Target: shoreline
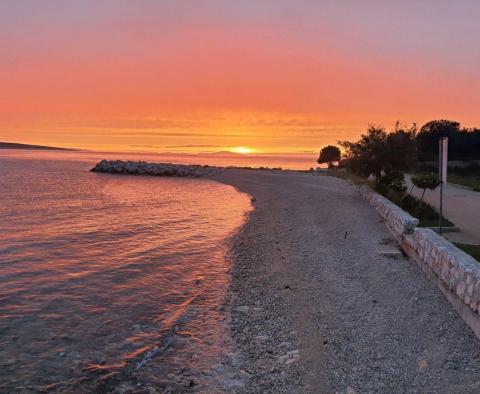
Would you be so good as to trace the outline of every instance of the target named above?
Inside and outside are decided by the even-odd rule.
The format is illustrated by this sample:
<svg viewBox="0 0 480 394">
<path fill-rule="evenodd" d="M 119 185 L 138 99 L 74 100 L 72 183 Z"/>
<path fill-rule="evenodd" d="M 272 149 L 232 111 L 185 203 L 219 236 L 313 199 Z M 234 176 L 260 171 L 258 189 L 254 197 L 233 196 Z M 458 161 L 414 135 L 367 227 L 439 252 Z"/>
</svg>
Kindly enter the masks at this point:
<svg viewBox="0 0 480 394">
<path fill-rule="evenodd" d="M 227 257 L 231 265 L 228 292 L 223 307 L 227 316 L 227 325 L 232 343 L 233 352 L 227 354 L 226 364 L 237 369 L 237 385 L 227 387 L 238 393 L 265 392 L 285 393 L 302 392 L 301 369 L 297 362 L 299 358 L 299 344 L 298 333 L 291 322 L 285 322 L 283 315 L 279 310 L 281 304 L 274 286 L 268 286 L 265 282 L 264 273 L 254 260 L 262 256 L 255 243 L 254 230 L 258 208 L 256 203 L 258 198 L 250 191 L 245 189 L 232 179 L 231 172 L 249 172 L 244 176 L 248 177 L 252 169 L 225 169 L 220 173 L 206 178 L 231 186 L 240 193 L 248 195 L 253 208 L 246 214 L 245 222 L 228 240 L 229 253 Z M 270 356 L 264 358 L 264 354 L 284 358 L 285 363 L 277 363 L 266 369 Z M 251 295 L 252 284 L 261 291 L 263 297 L 259 298 Z M 274 335 L 271 330 L 272 324 L 276 329 Z M 268 381 L 264 376 L 266 371 L 268 375 Z"/>
<path fill-rule="evenodd" d="M 230 185 L 253 198 L 254 210 L 250 211 L 246 221 L 230 239 L 231 280 L 224 310 L 229 316 L 229 327 L 235 350 L 229 357 L 244 379 L 233 391 L 242 393 L 263 392 L 338 392 L 342 393 L 415 391 L 427 388 L 439 392 L 477 392 L 480 388 L 480 363 L 477 354 L 478 341 L 440 292 L 423 274 L 413 261 L 404 258 L 398 259 L 382 255 L 379 250 L 386 244 L 394 245 L 385 226 L 376 213 L 347 182 L 336 178 L 291 172 L 253 171 L 228 169 L 206 178 Z"/>
</svg>

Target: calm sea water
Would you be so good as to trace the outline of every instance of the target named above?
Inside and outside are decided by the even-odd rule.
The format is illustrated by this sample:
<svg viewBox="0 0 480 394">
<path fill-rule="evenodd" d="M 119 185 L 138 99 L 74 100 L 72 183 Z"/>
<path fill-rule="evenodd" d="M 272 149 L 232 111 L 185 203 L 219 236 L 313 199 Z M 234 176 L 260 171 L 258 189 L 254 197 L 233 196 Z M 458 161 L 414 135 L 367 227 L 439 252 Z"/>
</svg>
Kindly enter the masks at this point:
<svg viewBox="0 0 480 394">
<path fill-rule="evenodd" d="M 219 310 L 228 288 L 227 240 L 242 224 L 250 207 L 249 198 L 231 187 L 207 180 L 120 176 L 88 172 L 97 160 L 74 153 L 8 153 L 0 155 L 0 392 L 23 392 L 47 390 L 66 392 L 82 392 L 118 390 L 149 384 L 160 387 L 165 386 L 174 374 L 194 375 L 197 385 L 213 385 L 211 367 L 228 347 L 223 315 Z"/>
</svg>

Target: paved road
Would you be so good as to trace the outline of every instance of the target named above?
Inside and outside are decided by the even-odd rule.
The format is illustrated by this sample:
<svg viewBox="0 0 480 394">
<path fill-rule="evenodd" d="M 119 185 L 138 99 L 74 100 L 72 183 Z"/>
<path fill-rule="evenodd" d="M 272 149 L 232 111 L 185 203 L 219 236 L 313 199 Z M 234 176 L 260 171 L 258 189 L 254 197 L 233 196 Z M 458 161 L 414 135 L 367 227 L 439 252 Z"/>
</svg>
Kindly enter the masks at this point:
<svg viewBox="0 0 480 394">
<path fill-rule="evenodd" d="M 243 392 L 258 393 L 480 393 L 480 343 L 436 286 L 428 280 L 416 263 L 408 259 L 395 259 L 382 255 L 381 251 L 391 237 L 379 215 L 347 182 L 333 177 L 284 172 L 230 170 L 222 174 L 220 180 L 233 185 L 256 198 L 255 209 L 234 244 L 231 291 L 232 295 L 232 333 L 245 362 L 240 367 L 250 374 L 250 384 Z"/>
<path fill-rule="evenodd" d="M 444 216 L 454 223 L 458 227 L 461 229 L 461 234 L 457 234 L 451 233 L 446 236 L 454 241 L 476 244 L 480 244 L 480 192 L 476 192 L 461 188 L 452 184 L 446 184 L 444 187 Z M 425 194 L 425 201 L 439 209 L 439 189 L 433 191 L 427 190 Z M 421 196 L 422 190 L 414 188 L 412 192 L 417 198 Z M 408 191 L 412 185 L 409 179 L 407 179 Z"/>
</svg>

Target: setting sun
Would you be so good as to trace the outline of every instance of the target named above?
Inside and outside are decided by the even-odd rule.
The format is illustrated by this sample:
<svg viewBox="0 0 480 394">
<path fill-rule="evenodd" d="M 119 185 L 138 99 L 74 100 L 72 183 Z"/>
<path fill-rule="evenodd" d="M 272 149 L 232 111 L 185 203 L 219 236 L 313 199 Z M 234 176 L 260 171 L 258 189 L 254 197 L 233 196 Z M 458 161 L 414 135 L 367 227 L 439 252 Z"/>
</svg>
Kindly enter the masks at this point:
<svg viewBox="0 0 480 394">
<path fill-rule="evenodd" d="M 239 147 L 234 147 L 230 149 L 230 152 L 234 153 L 243 154 L 250 154 L 255 152 L 255 150 L 251 148 L 243 146 L 237 146 Z"/>
</svg>

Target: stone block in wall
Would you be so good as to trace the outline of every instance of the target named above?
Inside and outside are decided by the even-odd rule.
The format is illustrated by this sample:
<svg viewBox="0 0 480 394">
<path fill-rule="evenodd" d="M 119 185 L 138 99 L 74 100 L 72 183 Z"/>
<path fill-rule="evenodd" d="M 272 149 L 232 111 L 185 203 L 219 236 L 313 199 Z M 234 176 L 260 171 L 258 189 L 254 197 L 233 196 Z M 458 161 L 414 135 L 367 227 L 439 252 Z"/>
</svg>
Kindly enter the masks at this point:
<svg viewBox="0 0 480 394">
<path fill-rule="evenodd" d="M 367 186 L 363 185 L 358 188 L 361 195 L 380 213 L 386 224 L 396 237 L 399 237 L 403 234 L 412 234 L 414 230 L 419 223 L 419 221 L 386 198 L 377 193 Z"/>
<path fill-rule="evenodd" d="M 456 246 L 432 230 L 424 228 L 416 228 L 412 237 L 412 242 L 417 244 L 418 248 L 417 252 L 421 259 L 421 263 L 426 265 L 441 279 L 445 286 L 449 289 L 473 311 L 478 313 L 480 298 L 480 265 L 475 259 L 456 247 Z"/>
</svg>

